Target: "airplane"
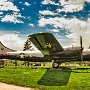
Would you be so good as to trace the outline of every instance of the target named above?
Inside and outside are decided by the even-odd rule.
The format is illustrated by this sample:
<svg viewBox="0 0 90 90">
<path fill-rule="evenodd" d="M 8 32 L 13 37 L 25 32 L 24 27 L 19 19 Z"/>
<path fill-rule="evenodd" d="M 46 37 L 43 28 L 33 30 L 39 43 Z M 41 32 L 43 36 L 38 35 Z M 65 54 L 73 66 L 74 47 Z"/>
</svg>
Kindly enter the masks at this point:
<svg viewBox="0 0 90 90">
<path fill-rule="evenodd" d="M 52 62 L 52 67 L 57 68 L 59 67 L 59 65 L 65 62 L 75 61 L 79 61 L 83 60 L 81 61 L 85 60 L 85 61 L 90 59 L 90 53 L 88 54 L 85 54 L 85 52 L 83 56 L 83 49 L 84 49 L 82 45 L 82 38 L 80 35 L 80 47 L 78 48 L 74 48 L 73 46 L 73 49 L 65 50 L 64 49 L 57 40 L 52 33 L 44 32 L 45 33 L 40 33 L 34 34 L 27 36 L 29 37 L 28 39 L 36 46 L 39 51 L 14 51 L 16 50 L 8 51 L 8 50 L 6 51 L 2 50 L 5 52 L 1 53 L 0 51 L 0 59 L 5 59 L 3 58 L 14 60 L 30 61 L 31 62 Z M 88 57 L 86 56 L 88 55 Z"/>
</svg>

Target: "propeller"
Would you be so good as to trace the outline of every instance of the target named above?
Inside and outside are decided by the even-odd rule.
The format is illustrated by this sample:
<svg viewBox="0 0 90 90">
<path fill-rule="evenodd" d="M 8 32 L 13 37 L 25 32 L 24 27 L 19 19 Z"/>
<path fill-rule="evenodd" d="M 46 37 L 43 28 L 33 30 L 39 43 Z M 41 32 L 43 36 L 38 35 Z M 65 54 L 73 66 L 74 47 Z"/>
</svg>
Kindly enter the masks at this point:
<svg viewBox="0 0 90 90">
<path fill-rule="evenodd" d="M 83 49 L 82 42 L 82 36 L 80 36 L 80 54 L 82 62 L 83 64 L 83 57 L 82 52 L 84 48 Z"/>
</svg>

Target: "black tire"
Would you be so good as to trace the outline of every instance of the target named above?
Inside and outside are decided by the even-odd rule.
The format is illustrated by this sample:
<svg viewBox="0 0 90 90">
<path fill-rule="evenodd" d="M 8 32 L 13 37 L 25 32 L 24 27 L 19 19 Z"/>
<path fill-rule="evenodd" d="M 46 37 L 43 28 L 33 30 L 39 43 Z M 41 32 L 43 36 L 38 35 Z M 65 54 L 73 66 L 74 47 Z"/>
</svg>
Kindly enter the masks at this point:
<svg viewBox="0 0 90 90">
<path fill-rule="evenodd" d="M 59 67 L 59 63 L 55 62 L 52 63 L 53 68 L 58 68 Z"/>
</svg>

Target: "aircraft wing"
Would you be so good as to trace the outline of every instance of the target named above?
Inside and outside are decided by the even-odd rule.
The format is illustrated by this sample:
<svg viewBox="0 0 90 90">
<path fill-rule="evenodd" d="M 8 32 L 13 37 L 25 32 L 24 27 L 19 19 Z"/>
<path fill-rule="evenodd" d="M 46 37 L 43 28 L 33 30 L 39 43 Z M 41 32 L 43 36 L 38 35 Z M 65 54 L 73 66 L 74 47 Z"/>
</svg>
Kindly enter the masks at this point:
<svg viewBox="0 0 90 90">
<path fill-rule="evenodd" d="M 65 50 L 62 48 L 62 47 L 53 35 L 54 34 L 48 33 L 39 33 L 35 34 L 29 35 L 30 38 L 29 38 L 32 43 L 45 55 L 51 54 L 57 52 L 61 52 Z"/>
</svg>

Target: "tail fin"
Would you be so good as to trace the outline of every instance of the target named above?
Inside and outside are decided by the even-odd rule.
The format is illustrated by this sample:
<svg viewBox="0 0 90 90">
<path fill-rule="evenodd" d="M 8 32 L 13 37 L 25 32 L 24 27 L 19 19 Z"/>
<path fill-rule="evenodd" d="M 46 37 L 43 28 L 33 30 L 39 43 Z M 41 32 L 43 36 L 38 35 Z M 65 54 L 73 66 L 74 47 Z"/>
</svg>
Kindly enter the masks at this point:
<svg viewBox="0 0 90 90">
<path fill-rule="evenodd" d="M 30 37 L 30 41 L 41 51 L 44 55 L 51 54 L 57 52 L 62 52 L 64 49 L 62 47 L 53 35 L 54 34 L 48 33 L 37 33 L 39 34 L 35 34 L 28 36 Z"/>
<path fill-rule="evenodd" d="M 16 51 L 17 50 L 15 50 L 8 48 L 1 43 L 1 40 L 0 43 L 0 53 L 3 53 Z"/>
</svg>

